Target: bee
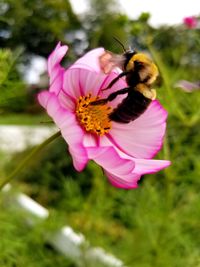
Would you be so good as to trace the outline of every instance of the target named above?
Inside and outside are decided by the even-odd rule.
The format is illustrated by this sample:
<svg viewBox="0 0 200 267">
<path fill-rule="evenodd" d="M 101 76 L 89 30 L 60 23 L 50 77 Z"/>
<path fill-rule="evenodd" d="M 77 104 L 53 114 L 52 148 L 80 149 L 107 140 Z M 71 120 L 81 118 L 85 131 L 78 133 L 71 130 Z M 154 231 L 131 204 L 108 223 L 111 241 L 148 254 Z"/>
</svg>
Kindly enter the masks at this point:
<svg viewBox="0 0 200 267">
<path fill-rule="evenodd" d="M 123 49 L 124 53 L 120 55 L 114 54 L 111 52 L 107 51 L 102 55 L 100 56 L 99 61 L 101 68 L 105 74 L 110 73 L 113 68 L 118 67 L 123 71 L 115 78 L 114 78 L 104 90 L 110 89 L 120 78 L 125 77 L 126 82 L 128 86 L 112 93 L 106 98 L 97 100 L 90 103 L 92 105 L 103 105 L 115 99 L 118 95 L 127 94 L 125 98 L 118 105 L 109 115 L 110 120 L 121 123 L 128 123 L 138 118 L 147 108 L 153 99 L 154 100 L 156 97 L 156 90 L 152 89 L 152 85 L 156 79 L 158 75 L 158 69 L 151 59 L 146 54 L 137 52 L 131 49 L 126 50 L 123 44 L 119 40 L 114 38 L 119 42 Z"/>
</svg>

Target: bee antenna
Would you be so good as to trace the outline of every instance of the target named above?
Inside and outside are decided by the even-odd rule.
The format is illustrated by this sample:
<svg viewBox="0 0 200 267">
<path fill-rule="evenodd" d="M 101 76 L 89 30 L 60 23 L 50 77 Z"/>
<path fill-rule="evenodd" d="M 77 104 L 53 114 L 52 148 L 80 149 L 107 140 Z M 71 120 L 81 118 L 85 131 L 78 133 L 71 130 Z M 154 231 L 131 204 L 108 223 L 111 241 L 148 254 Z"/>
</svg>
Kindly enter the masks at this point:
<svg viewBox="0 0 200 267">
<path fill-rule="evenodd" d="M 123 44 L 119 39 L 113 36 L 113 39 L 119 43 L 124 51 L 125 53 L 126 51 L 125 46 Z"/>
</svg>

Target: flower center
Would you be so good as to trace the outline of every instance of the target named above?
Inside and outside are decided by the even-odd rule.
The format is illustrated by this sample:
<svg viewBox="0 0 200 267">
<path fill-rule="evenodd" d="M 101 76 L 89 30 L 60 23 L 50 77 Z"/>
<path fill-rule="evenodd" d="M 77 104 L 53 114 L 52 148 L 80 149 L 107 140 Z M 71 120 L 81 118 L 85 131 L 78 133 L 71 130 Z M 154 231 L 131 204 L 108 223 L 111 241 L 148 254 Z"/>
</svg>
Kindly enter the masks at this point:
<svg viewBox="0 0 200 267">
<path fill-rule="evenodd" d="M 109 106 L 105 104 L 105 105 L 100 104 L 98 105 L 90 105 L 90 103 L 97 100 L 98 98 L 91 97 L 91 93 L 86 96 L 82 96 L 78 98 L 76 109 L 76 115 L 80 123 L 85 129 L 86 131 L 94 133 L 100 136 L 105 135 L 103 134 L 108 133 L 111 128 L 111 122 L 108 116 L 111 112 L 113 108 Z"/>
</svg>

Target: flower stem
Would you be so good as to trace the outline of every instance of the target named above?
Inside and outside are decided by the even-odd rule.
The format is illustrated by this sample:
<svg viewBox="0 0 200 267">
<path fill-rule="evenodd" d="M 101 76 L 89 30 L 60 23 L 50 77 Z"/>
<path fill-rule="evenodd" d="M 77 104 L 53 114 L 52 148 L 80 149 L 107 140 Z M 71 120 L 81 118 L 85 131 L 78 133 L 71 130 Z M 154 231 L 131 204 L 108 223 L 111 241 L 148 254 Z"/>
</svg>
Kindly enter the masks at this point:
<svg viewBox="0 0 200 267">
<path fill-rule="evenodd" d="M 21 171 L 28 165 L 31 161 L 43 148 L 54 140 L 61 135 L 61 132 L 59 131 L 51 136 L 43 142 L 37 146 L 32 149 L 31 151 L 22 161 L 4 180 L 0 182 L 0 190 L 8 183 Z"/>
</svg>

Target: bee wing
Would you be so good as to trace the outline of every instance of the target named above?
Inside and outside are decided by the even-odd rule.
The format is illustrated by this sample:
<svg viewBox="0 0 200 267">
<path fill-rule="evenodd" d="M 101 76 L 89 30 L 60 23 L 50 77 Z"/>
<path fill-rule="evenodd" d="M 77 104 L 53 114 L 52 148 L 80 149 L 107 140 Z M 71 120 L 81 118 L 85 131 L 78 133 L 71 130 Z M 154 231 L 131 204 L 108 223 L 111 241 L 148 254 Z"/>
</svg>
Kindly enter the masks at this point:
<svg viewBox="0 0 200 267">
<path fill-rule="evenodd" d="M 113 69 L 118 68 L 122 69 L 123 65 L 124 59 L 122 55 L 118 55 L 113 53 L 109 51 L 105 51 L 99 58 L 100 68 L 101 66 L 102 71 L 106 74 L 110 73 Z"/>
</svg>

